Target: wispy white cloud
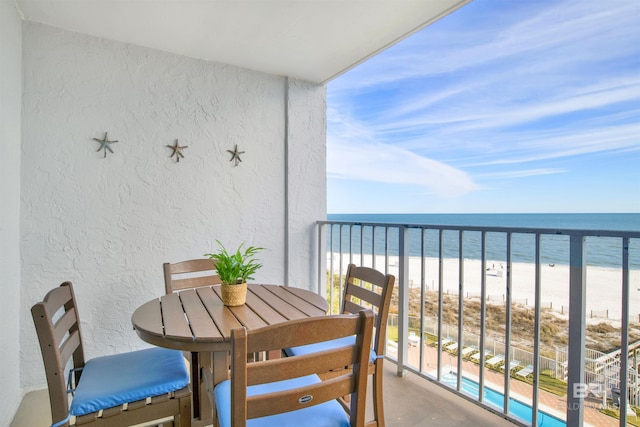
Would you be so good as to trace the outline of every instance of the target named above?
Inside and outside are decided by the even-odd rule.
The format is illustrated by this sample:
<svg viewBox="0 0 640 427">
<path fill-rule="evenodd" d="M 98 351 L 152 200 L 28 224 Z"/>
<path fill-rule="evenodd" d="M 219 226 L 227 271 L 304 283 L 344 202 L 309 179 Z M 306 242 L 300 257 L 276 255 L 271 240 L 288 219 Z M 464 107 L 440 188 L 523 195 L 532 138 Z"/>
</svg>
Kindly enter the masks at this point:
<svg viewBox="0 0 640 427">
<path fill-rule="evenodd" d="M 327 139 L 327 173 L 329 178 L 420 186 L 431 193 L 446 197 L 458 197 L 479 188 L 467 173 L 454 167 L 391 144 L 385 144 L 376 139 L 377 135 L 371 132 L 359 122 L 331 108 L 327 115 L 331 124 Z"/>
<path fill-rule="evenodd" d="M 596 89 L 586 88 L 581 88 L 579 93 L 575 95 L 567 94 L 563 97 L 544 99 L 537 100 L 528 104 L 515 100 L 505 105 L 489 105 L 482 111 L 467 111 L 460 116 L 456 131 L 460 132 L 483 129 L 492 129 L 532 122 L 551 117 L 557 117 L 562 115 L 605 107 L 620 103 L 637 101 L 640 96 L 640 80 L 633 82 L 628 82 L 604 88 L 600 87 Z"/>
<path fill-rule="evenodd" d="M 375 117 L 376 131 L 402 130 L 422 124 L 429 125 L 445 125 L 453 123 L 461 123 L 463 127 L 453 130 L 460 131 L 469 129 L 492 128 L 530 122 L 542 118 L 608 106 L 624 102 L 637 102 L 640 97 L 640 79 L 638 73 L 628 72 L 624 74 L 589 82 L 583 85 L 559 85 L 557 90 L 550 92 L 547 86 L 543 93 L 538 86 L 518 85 L 518 90 L 509 89 L 513 81 L 498 80 L 493 78 L 484 78 L 463 81 L 445 88 L 426 88 L 419 90 L 401 105 L 380 106 L 379 115 Z"/>
<path fill-rule="evenodd" d="M 465 172 L 448 165 L 416 154 L 410 151 L 388 145 L 377 143 L 359 144 L 351 142 L 347 144 L 329 140 L 328 145 L 327 171 L 328 177 L 336 179 L 344 179 L 418 186 L 442 197 L 459 197 L 479 188 Z"/>
<path fill-rule="evenodd" d="M 535 161 L 554 159 L 602 152 L 625 151 L 640 151 L 640 142 L 637 135 L 640 135 L 640 124 L 621 126 L 598 130 L 591 129 L 585 132 L 575 131 L 569 134 L 550 136 L 534 133 L 529 136 L 529 140 L 521 144 L 514 150 L 504 151 L 503 156 L 497 155 L 491 160 L 473 164 L 473 166 L 507 164 L 527 163 Z"/>
<path fill-rule="evenodd" d="M 533 169 L 499 172 L 487 173 L 481 174 L 478 176 L 484 178 L 501 179 L 510 179 L 554 174 L 566 173 L 566 169 L 552 168 Z"/>
<path fill-rule="evenodd" d="M 524 61 L 531 67 L 536 67 L 537 61 L 574 68 L 584 62 L 601 62 L 636 52 L 632 45 L 637 39 L 637 19 L 640 9 L 637 2 L 633 0 L 603 2 L 566 0 L 558 2 L 533 1 L 521 3 L 493 1 L 481 3 L 491 3 L 494 7 L 456 27 L 446 27 L 446 22 L 438 23 L 356 68 L 332 85 L 336 91 L 346 90 L 351 91 L 396 84 L 410 79 L 430 77 L 493 67 L 492 71 L 498 74 L 507 73 Z M 476 5 L 470 4 L 457 13 L 461 13 Z M 594 47 L 598 49 L 597 59 L 593 53 Z M 517 9 L 519 5 L 521 10 L 502 10 L 509 8 Z"/>
</svg>

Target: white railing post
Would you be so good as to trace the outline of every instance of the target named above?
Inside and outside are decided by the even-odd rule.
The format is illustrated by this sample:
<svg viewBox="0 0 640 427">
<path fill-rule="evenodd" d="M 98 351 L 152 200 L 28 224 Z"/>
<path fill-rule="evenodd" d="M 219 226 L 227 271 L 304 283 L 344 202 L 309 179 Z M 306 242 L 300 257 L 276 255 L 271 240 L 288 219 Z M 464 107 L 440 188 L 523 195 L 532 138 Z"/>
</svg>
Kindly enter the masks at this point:
<svg viewBox="0 0 640 427">
<path fill-rule="evenodd" d="M 319 224 L 318 229 L 318 282 L 317 291 L 320 296 L 326 296 L 327 294 L 327 225 L 323 224 Z"/>
<path fill-rule="evenodd" d="M 620 426 L 627 426 L 627 418 L 630 414 L 627 413 L 629 394 L 628 380 L 629 374 L 629 301 L 630 297 L 629 268 L 629 238 L 623 238 L 622 245 L 622 270 L 623 274 L 622 281 L 622 300 L 621 315 L 622 313 L 621 328 L 620 371 L 619 375 L 620 381 Z M 637 364 L 633 366 L 637 369 Z"/>
<path fill-rule="evenodd" d="M 422 373 L 425 367 L 424 365 L 425 337 L 425 303 L 426 293 L 425 288 L 426 284 L 425 280 L 426 274 L 426 261 L 425 246 L 426 230 L 421 228 L 420 239 L 420 255 L 421 259 L 420 266 L 420 318 L 419 325 L 420 323 L 419 358 L 419 369 Z"/>
<path fill-rule="evenodd" d="M 404 376 L 404 366 L 407 365 L 408 347 L 408 328 L 409 298 L 408 280 L 409 260 L 409 228 L 402 226 L 398 227 L 399 239 L 399 247 L 398 280 L 397 284 L 399 292 L 398 310 L 400 314 L 398 318 L 398 353 L 397 376 Z"/>
<path fill-rule="evenodd" d="M 581 235 L 571 235 L 570 240 L 569 319 L 568 365 L 567 414 L 567 425 L 573 427 L 583 426 L 584 418 L 584 393 L 582 392 L 585 363 L 586 323 L 586 275 L 585 252 L 585 237 Z"/>
<path fill-rule="evenodd" d="M 479 349 L 481 354 L 484 354 L 486 346 L 486 307 L 487 303 L 486 278 L 486 233 L 484 230 L 481 234 L 481 298 L 480 321 L 480 326 Z M 479 385 L 478 402 L 484 402 L 484 381 L 485 375 L 484 362 L 480 365 L 479 378 Z M 509 362 L 508 357 L 508 353 L 503 350 L 501 353 L 506 354 L 507 359 L 506 361 L 507 367 Z M 493 344 L 494 349 L 493 354 L 496 354 L 495 347 L 495 341 L 494 339 Z"/>
<path fill-rule="evenodd" d="M 505 363 L 504 388 L 503 411 L 504 414 L 509 414 L 510 396 L 510 371 L 509 366 L 511 359 L 512 348 L 511 347 L 512 304 L 512 233 L 508 232 L 506 238 L 506 278 L 505 301 L 505 350 L 506 359 Z"/>
<path fill-rule="evenodd" d="M 534 348 L 533 363 L 534 369 L 533 378 L 532 415 L 531 422 L 533 426 L 538 425 L 539 383 L 541 367 L 540 364 L 540 334 L 541 312 L 541 239 L 540 234 L 535 234 L 535 259 L 534 282 L 535 289 L 534 294 Z"/>
<path fill-rule="evenodd" d="M 459 252 L 458 265 L 459 275 L 458 290 L 458 329 L 457 336 L 458 347 L 457 356 L 457 380 L 456 389 L 461 392 L 462 386 L 462 378 L 463 374 L 462 363 L 462 350 L 464 338 L 464 288 L 464 231 L 460 230 L 459 232 Z M 482 353 L 480 359 L 480 369 L 482 369 L 484 362 L 484 353 Z"/>
<path fill-rule="evenodd" d="M 437 328 L 437 381 L 442 382 L 442 338 L 444 334 L 442 317 L 443 313 L 443 278 L 444 274 L 443 257 L 443 252 L 444 248 L 443 237 L 444 231 L 440 228 L 438 238 L 438 312 L 437 317 L 438 321 Z"/>
</svg>

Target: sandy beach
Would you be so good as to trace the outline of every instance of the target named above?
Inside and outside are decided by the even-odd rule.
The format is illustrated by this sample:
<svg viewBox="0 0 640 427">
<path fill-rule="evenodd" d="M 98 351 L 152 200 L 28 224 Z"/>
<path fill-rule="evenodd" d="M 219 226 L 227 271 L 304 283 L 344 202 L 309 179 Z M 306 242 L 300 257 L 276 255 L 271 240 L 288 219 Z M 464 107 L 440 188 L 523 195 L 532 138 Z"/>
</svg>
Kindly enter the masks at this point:
<svg viewBox="0 0 640 427">
<path fill-rule="evenodd" d="M 587 321 L 596 323 L 605 319 L 620 321 L 622 311 L 622 269 L 589 266 L 586 273 L 587 291 L 586 299 Z M 542 264 L 541 269 L 541 299 L 542 307 L 550 308 L 559 313 L 567 313 L 569 304 L 569 266 Z M 512 263 L 512 302 L 533 307 L 535 298 L 535 265 L 527 263 Z M 408 279 L 410 287 L 420 287 L 423 282 L 428 290 L 438 291 L 438 258 L 427 258 L 423 268 L 421 257 L 409 257 Z M 487 261 L 484 273 L 486 277 L 486 292 L 490 301 L 503 301 L 506 291 L 506 266 L 503 262 Z M 463 291 L 466 297 L 473 298 L 479 297 L 481 292 L 482 267 L 480 260 L 464 260 Z M 631 270 L 629 276 L 629 313 L 631 322 L 640 322 L 640 270 Z M 445 293 L 456 295 L 459 289 L 459 263 L 457 259 L 443 259 L 443 289 Z M 389 273 L 398 276 L 398 257 L 389 257 L 387 268 Z M 362 264 L 359 255 L 353 255 L 353 262 L 357 265 L 374 266 L 371 255 L 365 255 Z M 375 267 L 382 272 L 385 268 L 385 256 L 376 256 Z M 334 274 L 338 272 L 340 254 L 333 253 Z M 349 260 L 348 254 L 343 254 L 342 264 L 345 271 Z M 327 258 L 327 268 L 331 267 L 331 259 Z"/>
</svg>

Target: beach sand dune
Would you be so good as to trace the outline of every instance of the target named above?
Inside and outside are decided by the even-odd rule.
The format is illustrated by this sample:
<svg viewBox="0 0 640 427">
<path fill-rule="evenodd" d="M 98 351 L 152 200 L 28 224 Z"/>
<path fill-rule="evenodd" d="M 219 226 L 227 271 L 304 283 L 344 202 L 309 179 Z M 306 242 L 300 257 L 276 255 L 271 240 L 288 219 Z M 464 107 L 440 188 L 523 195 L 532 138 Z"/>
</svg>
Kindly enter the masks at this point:
<svg viewBox="0 0 640 427">
<path fill-rule="evenodd" d="M 596 323 L 605 319 L 619 321 L 622 316 L 622 288 L 623 278 L 621 269 L 588 266 L 586 272 L 586 299 L 587 319 L 589 323 Z M 481 284 L 483 273 L 486 278 L 486 294 L 490 301 L 504 301 L 506 293 L 506 266 L 504 262 L 494 261 L 487 261 L 484 272 L 480 261 L 467 259 L 463 264 L 463 279 L 462 286 L 465 297 L 474 298 L 481 296 Z M 541 264 L 541 308 L 551 308 L 557 312 L 567 314 L 569 303 L 569 266 Z M 525 263 L 512 263 L 512 302 L 534 307 L 535 302 L 535 264 Z M 423 265 L 421 257 L 409 257 L 408 279 L 410 287 L 420 287 L 423 283 L 428 290 L 437 291 L 439 284 L 438 258 L 426 258 Z M 454 296 L 459 293 L 460 279 L 460 268 L 458 259 L 443 259 L 443 270 L 442 279 L 444 292 Z M 640 270 L 630 270 L 629 275 L 629 313 L 631 322 L 640 322 Z M 398 276 L 398 257 L 389 257 L 387 264 L 384 256 L 376 256 L 375 268 Z M 353 262 L 358 265 L 374 266 L 372 257 L 366 254 L 361 264 L 359 255 L 353 255 Z M 333 254 L 334 274 L 340 263 L 340 254 Z M 349 261 L 349 257 L 345 254 L 342 261 L 344 271 Z M 327 259 L 328 268 L 332 259 Z"/>
</svg>

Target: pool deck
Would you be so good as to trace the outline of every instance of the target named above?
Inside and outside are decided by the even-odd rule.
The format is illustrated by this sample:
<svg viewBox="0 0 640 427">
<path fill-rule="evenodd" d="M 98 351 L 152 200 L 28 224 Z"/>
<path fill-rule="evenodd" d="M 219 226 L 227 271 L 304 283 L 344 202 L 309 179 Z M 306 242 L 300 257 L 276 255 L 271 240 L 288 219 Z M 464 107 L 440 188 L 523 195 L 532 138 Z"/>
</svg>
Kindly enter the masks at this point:
<svg viewBox="0 0 640 427">
<path fill-rule="evenodd" d="M 601 402 L 593 398 L 585 398 L 584 419 L 585 426 L 600 427 L 619 427 L 619 421 L 599 412 Z M 561 419 L 565 419 L 566 405 L 566 396 L 562 397 L 539 389 L 539 409 Z M 530 405 L 534 389 L 531 385 L 512 377 L 510 381 L 510 396 Z M 484 372 L 484 385 L 502 392 L 504 383 L 504 374 L 485 367 Z M 425 373 L 435 372 L 437 368 L 437 349 L 430 346 L 424 346 L 424 360 L 423 369 Z M 471 361 L 463 359 L 462 370 L 465 376 L 471 379 L 477 379 L 480 374 L 480 365 Z M 457 355 L 442 351 L 443 374 L 451 365 L 456 371 Z M 410 366 L 419 367 L 419 348 L 415 346 L 409 346 L 408 358 Z"/>
</svg>

